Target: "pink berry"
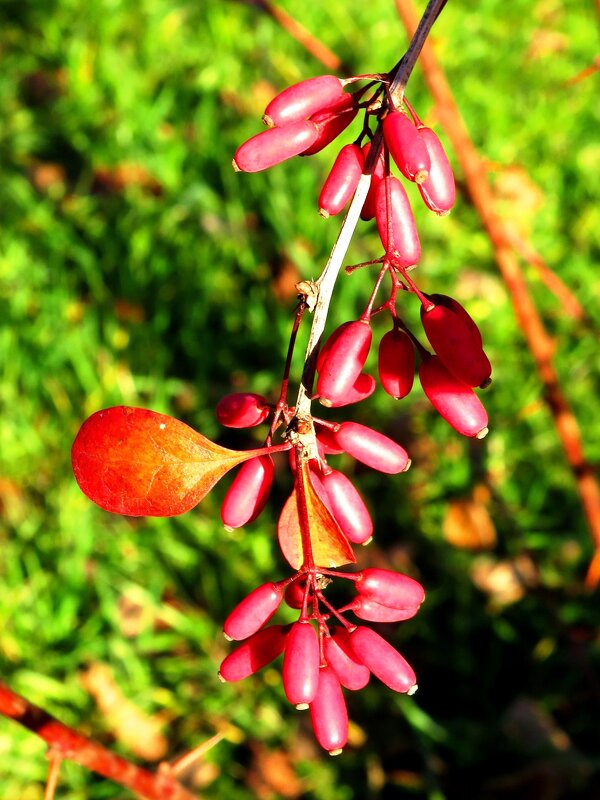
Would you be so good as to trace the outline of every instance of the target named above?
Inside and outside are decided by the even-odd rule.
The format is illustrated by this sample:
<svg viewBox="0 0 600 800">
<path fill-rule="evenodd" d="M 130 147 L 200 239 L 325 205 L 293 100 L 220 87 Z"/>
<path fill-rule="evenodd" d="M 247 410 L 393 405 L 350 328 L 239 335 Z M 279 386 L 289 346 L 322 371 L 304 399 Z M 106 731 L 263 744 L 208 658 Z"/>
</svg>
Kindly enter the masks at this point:
<svg viewBox="0 0 600 800">
<path fill-rule="evenodd" d="M 319 135 L 319 128 L 312 122 L 307 119 L 280 127 L 271 128 L 252 137 L 246 141 L 237 149 L 233 161 L 234 170 L 253 173 L 269 168 L 303 152 L 315 142 Z"/>
<path fill-rule="evenodd" d="M 352 609 L 355 615 L 361 619 L 368 621 L 388 623 L 402 621 L 412 618 L 418 612 L 418 607 L 406 609 L 391 608 L 377 603 L 364 597 L 357 597 L 352 604 Z"/>
<path fill-rule="evenodd" d="M 364 665 L 355 660 L 350 647 L 348 633 L 342 628 L 337 628 L 332 636 L 325 636 L 323 642 L 325 658 L 329 667 L 334 671 L 342 686 L 350 690 L 360 690 L 368 684 L 370 677 L 370 670 Z"/>
<path fill-rule="evenodd" d="M 235 428 L 242 428 L 255 426 L 264 421 L 270 412 L 269 404 L 264 396 L 252 393 L 232 393 L 221 398 L 216 407 L 216 418 L 224 426 Z"/>
<path fill-rule="evenodd" d="M 318 132 L 316 140 L 300 154 L 303 156 L 309 156 L 321 151 L 327 146 L 350 125 L 358 113 L 358 109 L 352 95 L 344 94 L 341 102 L 335 107 L 315 114 L 309 119 L 317 126 Z"/>
<path fill-rule="evenodd" d="M 322 404 L 329 405 L 343 400 L 359 376 L 367 358 L 372 338 L 372 333 L 369 323 L 358 320 L 346 325 L 341 333 L 334 332 L 335 340 L 332 345 L 328 347 L 327 354 L 323 359 L 317 382 L 316 390 Z"/>
<path fill-rule="evenodd" d="M 317 441 L 317 443 L 323 447 L 324 453 L 326 455 L 340 454 L 345 451 L 338 445 L 335 438 L 335 433 L 333 429 L 320 424 L 315 420 L 315 430 Z"/>
<path fill-rule="evenodd" d="M 378 568 L 367 568 L 358 573 L 358 578 L 355 582 L 355 589 L 361 594 L 381 605 L 396 609 L 415 609 L 415 612 L 424 600 L 425 594 L 423 587 L 419 582 L 406 575 L 389 570 Z"/>
<path fill-rule="evenodd" d="M 488 416 L 480 400 L 469 386 L 455 377 L 444 365 L 437 355 L 425 359 L 421 364 L 419 370 L 421 384 L 426 395 L 438 413 L 456 430 L 463 435 L 471 437 L 482 438 L 488 433 Z"/>
<path fill-rule="evenodd" d="M 416 689 L 416 677 L 412 668 L 396 649 L 372 629 L 359 625 L 350 635 L 350 644 L 355 657 L 368 668 L 380 680 L 394 691 L 412 694 Z"/>
<path fill-rule="evenodd" d="M 384 335 L 380 341 L 378 356 L 378 369 L 380 382 L 383 388 L 388 394 L 397 399 L 403 398 L 409 394 L 413 386 L 415 369 L 414 347 L 409 336 L 404 330 L 395 327 Z"/>
<path fill-rule="evenodd" d="M 249 460 L 243 463 L 226 494 L 221 507 L 221 516 L 224 526 L 231 529 L 242 527 L 257 518 L 265 506 L 272 485 L 274 473 L 274 464 L 271 456 L 263 455 Z"/>
<path fill-rule="evenodd" d="M 421 254 L 421 248 L 414 218 L 408 197 L 404 188 L 398 179 L 392 176 L 388 176 L 378 183 L 376 194 L 376 221 L 381 240 L 387 255 L 394 264 L 401 268 L 406 268 L 416 265 L 419 261 Z"/>
<path fill-rule="evenodd" d="M 341 149 L 333 165 L 320 193 L 318 202 L 319 212 L 324 218 L 338 214 L 344 207 L 353 195 L 360 179 L 364 163 L 363 150 L 355 144 L 348 144 Z"/>
<path fill-rule="evenodd" d="M 481 345 L 480 337 L 474 333 L 459 314 L 444 305 L 437 305 L 427 311 L 421 306 L 421 319 L 427 338 L 446 368 L 456 377 L 471 387 L 486 385 L 490 382 L 491 365 Z"/>
<path fill-rule="evenodd" d="M 219 676 L 222 681 L 227 682 L 239 681 L 255 673 L 276 658 L 284 649 L 286 642 L 286 633 L 281 625 L 275 625 L 258 631 L 225 658 L 220 667 Z"/>
<path fill-rule="evenodd" d="M 284 691 L 289 702 L 299 708 L 306 708 L 313 700 L 317 691 L 319 672 L 320 655 L 319 650 L 319 639 L 313 626 L 307 621 L 298 621 L 292 625 L 287 639 L 282 671 Z"/>
<path fill-rule="evenodd" d="M 340 682 L 331 668 L 324 666 L 319 671 L 318 689 L 313 700 L 310 705 L 310 714 L 315 736 L 319 744 L 333 756 L 340 754 L 348 739 L 348 714 Z"/>
<path fill-rule="evenodd" d="M 425 143 L 430 157 L 431 166 L 426 180 L 419 184 L 419 190 L 424 201 L 428 208 L 440 215 L 448 214 L 454 205 L 456 194 L 456 190 L 453 172 L 441 142 L 432 129 L 425 127 L 421 127 L 417 130 Z"/>
<path fill-rule="evenodd" d="M 247 638 L 258 631 L 274 614 L 282 601 L 283 593 L 281 586 L 272 582 L 263 584 L 255 589 L 240 602 L 227 617 L 223 627 L 225 636 L 231 640 L 242 640 Z"/>
<path fill-rule="evenodd" d="M 323 402 L 323 404 L 329 407 L 336 408 L 345 406 L 359 402 L 366 399 L 374 393 L 376 386 L 376 382 L 373 377 L 365 373 L 361 373 L 357 378 L 353 385 L 342 397 L 335 401 Z"/>
<path fill-rule="evenodd" d="M 409 180 L 421 183 L 427 178 L 431 164 L 429 152 L 425 141 L 411 120 L 402 111 L 392 111 L 385 118 L 383 124 L 383 130 L 385 142 L 394 161 L 404 176 Z"/>
<path fill-rule="evenodd" d="M 322 481 L 329 501 L 330 510 L 341 529 L 350 542 L 357 544 L 363 544 L 371 539 L 373 531 L 373 524 L 368 510 L 361 496 L 350 480 L 342 473 L 332 469 L 328 474 L 323 475 Z"/>
<path fill-rule="evenodd" d="M 264 122 L 271 126 L 280 126 L 305 119 L 318 112 L 328 108 L 338 102 L 343 94 L 343 84 L 337 77 L 330 75 L 323 75 L 305 80 L 288 87 L 271 100 L 267 106 L 263 118 Z"/>
<path fill-rule="evenodd" d="M 399 444 L 386 436 L 358 423 L 349 421 L 341 423 L 335 435 L 337 443 L 351 456 L 372 468 L 388 474 L 395 474 L 406 471 L 411 463 L 407 453 Z"/>
</svg>

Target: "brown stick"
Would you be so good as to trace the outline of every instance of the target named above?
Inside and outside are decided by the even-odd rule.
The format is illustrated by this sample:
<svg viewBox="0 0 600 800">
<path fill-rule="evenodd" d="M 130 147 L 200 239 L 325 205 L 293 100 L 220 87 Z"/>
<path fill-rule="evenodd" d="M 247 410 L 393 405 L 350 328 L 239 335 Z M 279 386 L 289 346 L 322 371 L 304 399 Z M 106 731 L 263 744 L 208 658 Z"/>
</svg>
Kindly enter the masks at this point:
<svg viewBox="0 0 600 800">
<path fill-rule="evenodd" d="M 177 782 L 168 769 L 153 774 L 116 755 L 101 745 L 79 734 L 21 696 L 15 693 L 0 681 L 0 714 L 17 722 L 42 738 L 49 746 L 54 757 L 71 760 L 133 791 L 147 800 L 196 800 L 193 795 Z"/>
<path fill-rule="evenodd" d="M 439 120 L 452 144 L 463 172 L 470 195 L 491 240 L 498 266 L 510 294 L 516 316 L 534 359 L 544 388 L 544 396 L 551 413 L 569 464 L 573 472 L 596 552 L 587 577 L 587 584 L 594 587 L 600 577 L 600 489 L 591 465 L 585 459 L 579 427 L 560 386 L 558 376 L 552 362 L 554 343 L 545 328 L 532 297 L 502 221 L 495 211 L 494 195 L 486 176 L 485 168 L 470 138 L 459 112 L 447 81 L 434 53 L 432 45 L 428 40 L 423 49 L 420 61 L 429 90 L 436 104 Z M 410 36 L 416 29 L 418 18 L 411 0 L 395 0 L 397 10 Z"/>
</svg>

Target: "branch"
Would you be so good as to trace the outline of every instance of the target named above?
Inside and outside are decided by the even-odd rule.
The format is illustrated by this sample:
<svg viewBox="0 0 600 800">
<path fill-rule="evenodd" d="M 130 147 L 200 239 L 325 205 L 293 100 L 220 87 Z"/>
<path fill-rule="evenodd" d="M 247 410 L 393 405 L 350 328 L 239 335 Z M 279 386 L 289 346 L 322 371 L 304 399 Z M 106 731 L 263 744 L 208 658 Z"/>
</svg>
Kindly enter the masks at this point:
<svg viewBox="0 0 600 800">
<path fill-rule="evenodd" d="M 0 682 L 0 714 L 17 722 L 43 739 L 49 746 L 53 755 L 70 760 L 119 784 L 130 789 L 147 800 L 195 800 L 197 799 L 174 779 L 169 767 L 159 768 L 158 773 L 154 774 L 116 755 L 96 742 L 83 736 L 62 723 L 45 711 L 14 692 L 4 683 Z"/>
<path fill-rule="evenodd" d="M 494 195 L 487 179 L 484 165 L 471 140 L 463 122 L 444 74 L 435 56 L 431 44 L 427 43 L 423 49 L 421 61 L 425 79 L 436 105 L 440 122 L 450 139 L 463 172 L 472 201 L 479 214 L 493 246 L 498 267 L 509 291 L 517 319 L 535 361 L 544 390 L 544 395 L 568 461 L 573 473 L 596 552 L 587 577 L 587 584 L 594 587 L 600 579 L 600 489 L 592 467 L 585 458 L 579 426 L 563 392 L 553 362 L 554 342 L 547 332 L 528 287 L 505 225 L 495 211 Z M 395 0 L 398 12 L 409 34 L 415 29 L 417 20 L 413 4 L 408 0 Z"/>
</svg>

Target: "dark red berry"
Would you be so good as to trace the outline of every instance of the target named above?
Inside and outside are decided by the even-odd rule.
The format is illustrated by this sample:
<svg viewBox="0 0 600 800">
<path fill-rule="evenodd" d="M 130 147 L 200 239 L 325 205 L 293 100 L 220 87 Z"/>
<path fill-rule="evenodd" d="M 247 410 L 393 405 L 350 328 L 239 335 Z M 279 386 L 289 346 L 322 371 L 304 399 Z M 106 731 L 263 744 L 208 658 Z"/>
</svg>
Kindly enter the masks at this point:
<svg viewBox="0 0 600 800">
<path fill-rule="evenodd" d="M 480 336 L 474 334 L 461 315 L 444 305 L 437 305 L 426 311 L 424 306 L 421 307 L 421 319 L 427 338 L 446 368 L 456 377 L 471 387 L 486 385 L 490 382 L 491 365 L 481 345 Z"/>
<path fill-rule="evenodd" d="M 251 427 L 259 424 L 264 421 L 270 412 L 269 404 L 264 396 L 253 393 L 233 393 L 221 398 L 216 407 L 216 417 L 221 424 L 228 427 L 239 428 Z"/>
<path fill-rule="evenodd" d="M 240 468 L 224 498 L 221 508 L 221 517 L 224 525 L 228 528 L 233 529 L 241 527 L 256 519 L 265 506 L 272 485 L 274 473 L 274 464 L 271 456 L 265 455 L 247 460 Z"/>
<path fill-rule="evenodd" d="M 378 356 L 378 369 L 380 382 L 383 388 L 388 394 L 397 399 L 403 398 L 410 393 L 414 382 L 415 364 L 414 348 L 411 339 L 405 331 L 395 327 L 384 335 L 380 341 Z"/>
<path fill-rule="evenodd" d="M 351 390 L 360 374 L 367 358 L 372 338 L 372 333 L 369 323 L 359 320 L 345 325 L 343 330 L 332 334 L 335 338 L 331 345 L 326 345 L 326 354 L 321 360 L 316 389 L 321 403 L 329 405 L 345 400 L 347 393 Z"/>
<path fill-rule="evenodd" d="M 276 625 L 258 631 L 225 658 L 220 667 L 219 676 L 222 681 L 226 682 L 239 681 L 255 673 L 276 658 L 284 650 L 287 635 L 282 626 Z"/>
<path fill-rule="evenodd" d="M 367 667 L 356 660 L 350 647 L 348 634 L 344 628 L 339 627 L 334 630 L 333 636 L 325 636 L 323 642 L 325 659 L 327 663 L 335 672 L 342 686 L 351 690 L 360 690 L 368 684 L 370 677 L 370 671 Z"/>
</svg>

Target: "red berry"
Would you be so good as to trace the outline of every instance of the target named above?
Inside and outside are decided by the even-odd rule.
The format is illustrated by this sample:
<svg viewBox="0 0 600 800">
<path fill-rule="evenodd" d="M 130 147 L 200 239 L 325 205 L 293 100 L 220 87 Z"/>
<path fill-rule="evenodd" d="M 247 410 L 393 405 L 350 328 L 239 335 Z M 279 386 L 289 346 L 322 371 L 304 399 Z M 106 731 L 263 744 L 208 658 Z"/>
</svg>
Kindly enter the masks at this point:
<svg viewBox="0 0 600 800">
<path fill-rule="evenodd" d="M 373 377 L 365 373 L 361 373 L 356 380 L 353 386 L 341 398 L 334 402 L 330 401 L 323 404 L 329 407 L 336 408 L 345 406 L 359 402 L 369 397 L 374 393 L 376 386 L 376 382 Z"/>
<path fill-rule="evenodd" d="M 438 413 L 456 430 L 463 435 L 471 437 L 482 438 L 487 434 L 488 417 L 483 405 L 472 389 L 463 382 L 459 380 L 448 370 L 436 355 L 425 359 L 420 365 L 419 374 L 421 384 L 426 395 Z"/>
<path fill-rule="evenodd" d="M 386 436 L 358 423 L 349 421 L 341 423 L 335 435 L 336 441 L 351 456 L 374 469 L 390 474 L 395 474 L 406 471 L 411 463 L 407 453 L 399 444 Z"/>
<path fill-rule="evenodd" d="M 308 621 L 299 621 L 293 624 L 287 639 L 282 671 L 283 685 L 287 699 L 298 708 L 306 708 L 313 700 L 317 691 L 319 672 L 320 655 L 319 650 L 319 640 L 314 628 Z"/>
<path fill-rule="evenodd" d="M 225 658 L 220 667 L 219 676 L 222 681 L 226 682 L 239 681 L 253 674 L 276 658 L 284 649 L 286 642 L 286 634 L 282 626 L 276 625 L 258 631 Z"/>
<path fill-rule="evenodd" d="M 378 183 L 376 194 L 376 221 L 381 240 L 387 255 L 394 264 L 401 268 L 407 268 L 417 264 L 421 255 L 421 248 L 414 218 L 408 197 L 404 188 L 398 179 L 392 176 L 388 176 Z"/>
<path fill-rule="evenodd" d="M 237 150 L 232 163 L 236 171 L 257 172 L 271 167 L 303 152 L 315 142 L 319 135 L 319 129 L 312 121 L 303 120 L 280 127 L 276 127 L 262 132 L 252 137 L 241 145 Z"/>
<path fill-rule="evenodd" d="M 323 642 L 325 659 L 328 665 L 333 669 L 341 684 L 346 688 L 352 690 L 360 690 L 368 684 L 370 677 L 370 671 L 365 665 L 356 661 L 350 647 L 348 634 L 344 628 L 337 627 L 332 636 L 325 636 Z"/>
<path fill-rule="evenodd" d="M 325 455 L 340 454 L 345 451 L 338 445 L 335 438 L 335 433 L 333 429 L 322 425 L 315 421 L 315 431 L 318 445 L 322 445 Z"/>
<path fill-rule="evenodd" d="M 349 126 L 359 112 L 352 94 L 344 94 L 339 104 L 332 108 L 313 115 L 309 120 L 317 126 L 318 132 L 316 140 L 300 154 L 306 157 L 321 151 Z"/>
<path fill-rule="evenodd" d="M 413 386 L 415 369 L 415 360 L 413 344 L 409 336 L 404 330 L 395 327 L 384 335 L 380 341 L 378 356 L 378 369 L 380 382 L 383 388 L 388 394 L 397 399 L 402 398 L 409 394 Z"/>
<path fill-rule="evenodd" d="M 224 525 L 228 528 L 233 529 L 241 527 L 256 519 L 266 504 L 273 480 L 274 472 L 274 464 L 271 456 L 265 455 L 247 460 L 240 468 L 224 498 L 221 508 L 221 517 Z"/>
<path fill-rule="evenodd" d="M 223 627 L 225 636 L 231 640 L 242 640 L 247 638 L 258 631 L 274 614 L 282 601 L 283 593 L 280 585 L 271 582 L 263 584 L 255 589 L 240 602 L 227 617 Z"/>
<path fill-rule="evenodd" d="M 419 190 L 424 201 L 428 208 L 440 215 L 448 214 L 454 205 L 456 194 L 454 175 L 443 147 L 434 131 L 426 127 L 420 127 L 418 132 L 426 145 L 430 158 L 431 164 L 429 174 L 425 181 L 419 184 Z"/>
<path fill-rule="evenodd" d="M 461 315 L 444 305 L 437 305 L 425 312 L 425 307 L 421 306 L 421 319 L 427 338 L 446 368 L 456 377 L 471 387 L 485 385 L 490 381 L 491 365 L 482 348 L 480 337 L 474 334 Z"/>
<path fill-rule="evenodd" d="M 315 736 L 320 745 L 332 755 L 340 754 L 348 739 L 348 714 L 342 690 L 340 683 L 333 670 L 326 666 L 322 666 L 319 671 L 318 689 L 314 698 L 310 705 L 310 714 Z"/>
<path fill-rule="evenodd" d="M 319 196 L 318 205 L 321 216 L 326 217 L 338 214 L 344 207 L 353 195 L 360 179 L 364 163 L 363 150 L 355 144 L 348 144 L 341 149 L 332 167 Z"/>
<path fill-rule="evenodd" d="M 337 77 L 330 75 L 323 75 L 305 80 L 288 87 L 271 100 L 265 110 L 263 121 L 270 126 L 280 126 L 305 119 L 314 114 L 338 103 L 343 93 L 343 84 Z"/>
<path fill-rule="evenodd" d="M 352 609 L 355 615 L 361 619 L 368 621 L 388 623 L 402 621 L 412 618 L 418 612 L 418 607 L 406 609 L 391 608 L 377 603 L 364 597 L 357 597 L 352 604 Z"/>
<path fill-rule="evenodd" d="M 427 178 L 431 164 L 429 152 L 425 141 L 411 120 L 402 111 L 392 111 L 385 118 L 383 124 L 383 130 L 385 142 L 394 161 L 402 173 L 407 179 L 421 183 Z"/>
<path fill-rule="evenodd" d="M 415 613 L 425 597 L 425 593 L 421 584 L 409 576 L 389 570 L 377 568 L 367 568 L 358 573 L 358 578 L 355 582 L 355 589 L 361 594 L 381 605 L 396 609 L 415 609 Z"/>
<path fill-rule="evenodd" d="M 236 428 L 254 427 L 264 421 L 270 412 L 269 404 L 264 396 L 252 393 L 232 393 L 220 399 L 216 407 L 216 418 L 224 426 Z"/>
<path fill-rule="evenodd" d="M 316 388 L 321 403 L 328 405 L 344 400 L 347 394 L 351 390 L 360 374 L 367 358 L 372 338 L 372 333 L 369 323 L 359 320 L 347 324 L 341 332 L 334 332 L 335 340 L 327 349 L 327 354 L 322 360 Z"/>
<path fill-rule="evenodd" d="M 284 595 L 284 600 L 289 607 L 295 609 L 300 609 L 303 607 L 304 597 L 306 590 L 306 579 L 301 579 L 293 582 L 286 587 Z M 309 603 L 312 596 L 312 593 L 309 594 Z"/>
<path fill-rule="evenodd" d="M 449 296 L 443 294 L 436 293 L 426 295 L 427 298 L 436 305 L 443 306 L 457 314 L 468 328 L 474 340 L 482 345 L 482 337 L 478 327 L 475 322 L 463 306 L 457 301 Z"/>
<path fill-rule="evenodd" d="M 416 689 L 416 677 L 414 671 L 405 659 L 384 639 L 371 629 L 363 626 L 358 626 L 350 635 L 350 645 L 355 656 L 361 663 L 365 664 L 376 677 L 394 691 L 413 694 Z"/>
<path fill-rule="evenodd" d="M 373 524 L 368 510 L 361 496 L 350 480 L 339 471 L 333 470 L 327 474 L 323 475 L 322 481 L 329 501 L 329 507 L 336 521 L 349 541 L 355 544 L 363 544 L 370 540 L 373 532 Z"/>
</svg>

